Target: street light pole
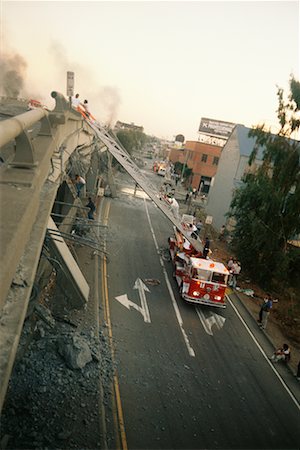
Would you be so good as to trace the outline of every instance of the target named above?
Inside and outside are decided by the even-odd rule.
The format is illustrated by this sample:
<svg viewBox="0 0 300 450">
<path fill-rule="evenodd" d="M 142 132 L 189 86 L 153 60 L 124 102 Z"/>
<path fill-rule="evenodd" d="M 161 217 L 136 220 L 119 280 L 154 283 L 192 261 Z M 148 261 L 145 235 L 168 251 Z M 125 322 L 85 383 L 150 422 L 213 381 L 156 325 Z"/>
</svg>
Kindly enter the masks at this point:
<svg viewBox="0 0 300 450">
<path fill-rule="evenodd" d="M 189 154 L 189 150 L 185 149 L 186 150 L 187 150 L 186 156 L 185 159 L 182 170 L 181 175 L 181 184 L 183 181 L 183 175 L 185 170 L 185 166 L 186 167 Z"/>
</svg>

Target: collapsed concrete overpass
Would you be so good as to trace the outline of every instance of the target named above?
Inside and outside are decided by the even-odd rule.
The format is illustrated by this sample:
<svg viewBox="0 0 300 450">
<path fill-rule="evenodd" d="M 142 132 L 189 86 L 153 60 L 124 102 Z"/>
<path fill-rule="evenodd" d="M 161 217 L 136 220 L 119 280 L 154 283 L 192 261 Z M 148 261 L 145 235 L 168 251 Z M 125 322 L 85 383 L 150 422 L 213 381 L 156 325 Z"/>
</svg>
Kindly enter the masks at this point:
<svg viewBox="0 0 300 450">
<path fill-rule="evenodd" d="M 72 185 L 68 174 L 70 159 L 75 152 L 81 151 L 88 155 L 100 148 L 101 144 L 95 141 L 95 134 L 79 113 L 73 110 L 61 94 L 53 92 L 52 96 L 56 103 L 53 111 L 39 110 L 31 110 L 10 118 L 6 106 L 11 103 L 8 99 L 1 109 L 5 111 L 0 122 L 0 138 L 1 160 L 0 176 L 1 194 L 1 222 L 0 243 L 2 255 L 0 266 L 0 408 L 2 407 L 19 340 L 40 260 L 49 220 L 59 190 L 64 185 L 70 189 L 63 188 L 63 200 L 73 206 L 59 208 L 61 212 L 75 216 L 80 202 L 72 192 Z M 78 307 L 82 307 L 88 296 L 89 290 L 84 279 L 79 280 L 73 284 L 73 296 Z M 89 177 L 90 184 L 95 184 L 98 175 L 97 170 Z"/>
<path fill-rule="evenodd" d="M 148 181 L 131 160 L 128 154 L 110 133 L 93 120 L 87 120 L 79 112 L 75 111 L 62 95 L 53 91 L 52 96 L 55 100 L 55 108 L 51 111 L 42 109 L 28 111 L 16 115 L 0 108 L 0 140 L 1 160 L 0 175 L 2 216 L 1 220 L 0 243 L 2 254 L 0 280 L 0 411 L 3 404 L 19 341 L 31 296 L 34 289 L 38 270 L 43 271 L 42 259 L 45 243 L 48 239 L 47 249 L 53 257 L 47 259 L 54 261 L 62 270 L 64 280 L 63 284 L 68 284 L 73 307 L 82 308 L 88 300 L 89 288 L 63 238 L 72 228 L 72 224 L 83 209 L 70 178 L 79 173 L 85 177 L 89 194 L 95 196 L 106 168 L 101 167 L 101 155 L 103 150 L 107 149 L 157 205 L 198 251 L 202 251 L 202 243 L 191 238 L 182 227 L 179 218 L 175 216 L 170 205 Z M 58 229 L 53 220 L 57 217 Z M 107 174 L 109 183 L 111 177 Z"/>
</svg>

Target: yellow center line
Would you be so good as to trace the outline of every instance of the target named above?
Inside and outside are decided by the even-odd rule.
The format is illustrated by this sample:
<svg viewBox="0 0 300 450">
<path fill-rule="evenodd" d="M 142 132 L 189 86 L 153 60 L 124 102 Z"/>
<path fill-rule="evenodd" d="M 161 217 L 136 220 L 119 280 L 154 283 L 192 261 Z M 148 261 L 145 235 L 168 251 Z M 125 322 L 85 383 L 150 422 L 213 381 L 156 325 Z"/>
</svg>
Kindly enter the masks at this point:
<svg viewBox="0 0 300 450">
<path fill-rule="evenodd" d="M 114 351 L 113 340 L 112 328 L 110 316 L 109 302 L 107 280 L 107 259 L 104 253 L 102 260 L 102 286 L 104 309 L 104 317 L 108 327 L 108 331 L 109 341 L 113 364 L 115 355 Z M 122 406 L 119 385 L 117 374 L 113 377 L 115 396 L 117 408 L 117 412 L 122 448 L 124 450 L 128 449 L 126 436 Z M 107 226 L 110 207 L 110 203 L 107 203 L 105 208 L 103 224 Z M 117 420 L 114 413 L 114 418 L 117 423 Z M 104 250 L 106 250 L 105 243 L 104 244 Z"/>
</svg>

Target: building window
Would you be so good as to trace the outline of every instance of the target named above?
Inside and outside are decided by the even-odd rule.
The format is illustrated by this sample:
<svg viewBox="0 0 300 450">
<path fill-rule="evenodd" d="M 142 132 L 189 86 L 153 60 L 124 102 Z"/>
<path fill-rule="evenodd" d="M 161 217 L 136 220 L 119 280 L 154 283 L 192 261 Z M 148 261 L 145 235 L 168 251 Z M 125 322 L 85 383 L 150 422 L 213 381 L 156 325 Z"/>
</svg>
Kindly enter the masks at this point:
<svg viewBox="0 0 300 450">
<path fill-rule="evenodd" d="M 208 155 L 206 154 L 202 154 L 202 158 L 201 161 L 203 162 L 207 162 L 207 157 Z"/>
<path fill-rule="evenodd" d="M 213 160 L 213 165 L 218 165 L 219 159 L 219 157 L 214 157 Z"/>
</svg>

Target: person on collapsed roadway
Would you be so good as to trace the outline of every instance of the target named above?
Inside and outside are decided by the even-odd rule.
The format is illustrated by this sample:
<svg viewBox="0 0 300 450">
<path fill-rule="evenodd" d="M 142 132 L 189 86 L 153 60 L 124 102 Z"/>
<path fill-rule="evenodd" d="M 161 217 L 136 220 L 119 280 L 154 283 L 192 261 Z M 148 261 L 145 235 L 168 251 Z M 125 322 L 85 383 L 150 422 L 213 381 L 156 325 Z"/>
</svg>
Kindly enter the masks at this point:
<svg viewBox="0 0 300 450">
<path fill-rule="evenodd" d="M 85 114 L 87 115 L 88 118 L 90 115 L 89 107 L 88 103 L 88 100 L 84 100 L 83 106 L 85 110 Z"/>
</svg>

